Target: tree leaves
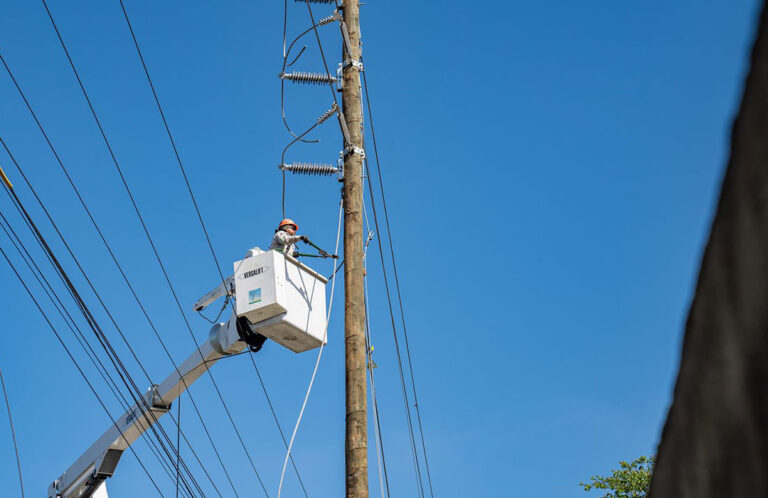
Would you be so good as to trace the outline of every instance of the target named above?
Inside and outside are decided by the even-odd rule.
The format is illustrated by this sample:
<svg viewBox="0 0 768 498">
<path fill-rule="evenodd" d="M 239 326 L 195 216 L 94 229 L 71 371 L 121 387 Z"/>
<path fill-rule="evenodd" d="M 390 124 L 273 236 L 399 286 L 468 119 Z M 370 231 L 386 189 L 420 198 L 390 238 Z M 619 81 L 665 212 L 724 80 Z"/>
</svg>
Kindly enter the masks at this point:
<svg viewBox="0 0 768 498">
<path fill-rule="evenodd" d="M 630 462 L 620 461 L 620 469 L 612 471 L 612 475 L 606 477 L 598 475 L 591 476 L 591 482 L 587 483 L 579 482 L 585 491 L 589 492 L 593 490 L 606 490 L 610 492 L 603 494 L 601 498 L 645 498 L 649 489 L 655 458 L 651 457 L 642 456 Z"/>
</svg>

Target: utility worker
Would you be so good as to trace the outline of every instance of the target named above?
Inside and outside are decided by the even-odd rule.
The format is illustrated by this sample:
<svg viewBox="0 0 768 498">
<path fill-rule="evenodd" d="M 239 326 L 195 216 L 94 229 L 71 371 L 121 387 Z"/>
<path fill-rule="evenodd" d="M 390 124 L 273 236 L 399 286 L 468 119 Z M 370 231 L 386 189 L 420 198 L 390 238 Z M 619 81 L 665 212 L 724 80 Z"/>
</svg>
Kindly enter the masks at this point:
<svg viewBox="0 0 768 498">
<path fill-rule="evenodd" d="M 296 242 L 302 241 L 305 242 L 309 242 L 308 236 L 296 235 L 298 228 L 297 224 L 292 219 L 283 219 L 275 231 L 275 234 L 269 247 L 269 250 L 276 250 L 284 254 L 295 256 L 298 252 L 295 247 Z"/>
</svg>

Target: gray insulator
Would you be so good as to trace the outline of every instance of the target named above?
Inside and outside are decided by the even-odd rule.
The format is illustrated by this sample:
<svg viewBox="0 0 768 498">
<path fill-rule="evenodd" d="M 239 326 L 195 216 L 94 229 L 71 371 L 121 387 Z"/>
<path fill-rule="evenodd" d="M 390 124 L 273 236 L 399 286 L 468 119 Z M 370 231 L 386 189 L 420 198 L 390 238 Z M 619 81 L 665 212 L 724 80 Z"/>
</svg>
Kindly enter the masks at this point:
<svg viewBox="0 0 768 498">
<path fill-rule="evenodd" d="M 279 75 L 281 79 L 306 84 L 314 84 L 319 85 L 336 83 L 336 78 L 327 74 L 320 73 L 298 72 L 292 73 L 282 73 Z"/>
<path fill-rule="evenodd" d="M 283 164 L 278 167 L 282 170 L 291 172 L 295 174 L 301 174 L 314 175 L 329 176 L 339 172 L 339 168 L 331 164 L 315 163 L 295 162 L 297 163 Z"/>
<path fill-rule="evenodd" d="M 338 107 L 336 103 L 334 103 L 331 108 L 322 114 L 317 120 L 317 125 L 321 124 L 327 120 L 335 114 L 338 109 Z"/>
<path fill-rule="evenodd" d="M 321 19 L 315 24 L 318 26 L 323 26 L 331 23 L 338 19 L 338 16 L 335 14 L 328 16 Z"/>
</svg>

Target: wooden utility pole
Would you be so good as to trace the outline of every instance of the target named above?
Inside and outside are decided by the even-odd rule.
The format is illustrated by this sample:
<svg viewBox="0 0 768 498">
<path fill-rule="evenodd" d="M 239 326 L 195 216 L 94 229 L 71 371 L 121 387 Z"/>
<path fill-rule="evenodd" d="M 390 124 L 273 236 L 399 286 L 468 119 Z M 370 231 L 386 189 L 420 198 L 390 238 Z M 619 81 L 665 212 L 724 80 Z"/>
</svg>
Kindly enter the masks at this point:
<svg viewBox="0 0 768 498">
<path fill-rule="evenodd" d="M 363 164 L 362 111 L 360 84 L 360 49 L 359 0 L 343 0 L 343 22 L 346 28 L 343 56 L 343 74 L 342 108 L 350 143 L 345 143 L 344 172 L 344 231 L 345 283 L 346 433 L 345 443 L 346 459 L 346 498 L 368 498 L 367 427 L 367 397 L 363 254 L 363 217 L 362 168 Z"/>
</svg>

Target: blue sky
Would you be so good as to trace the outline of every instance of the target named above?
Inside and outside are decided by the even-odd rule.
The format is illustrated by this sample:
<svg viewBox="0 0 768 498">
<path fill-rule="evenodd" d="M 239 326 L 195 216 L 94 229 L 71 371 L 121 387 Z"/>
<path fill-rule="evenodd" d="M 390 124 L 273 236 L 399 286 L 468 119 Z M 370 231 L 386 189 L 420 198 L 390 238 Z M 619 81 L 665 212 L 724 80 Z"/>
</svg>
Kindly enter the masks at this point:
<svg viewBox="0 0 768 498">
<path fill-rule="evenodd" d="M 575 497 L 584 495 L 577 482 L 610 470 L 619 460 L 654 453 L 671 395 L 685 318 L 727 155 L 730 127 L 739 102 L 759 6 L 757 1 L 707 2 L 493 2 L 474 8 L 465 2 L 409 4 L 369 1 L 362 8 L 364 52 L 435 496 Z M 281 125 L 278 74 L 281 64 L 283 2 L 155 2 L 128 0 L 126 4 L 224 269 L 253 245 L 266 246 L 280 214 L 280 154 L 289 137 Z M 216 284 L 217 274 L 116 2 L 50 0 L 51 7 L 185 308 Z M 178 362 L 194 348 L 40 2 L 10 0 L 0 5 L 0 47 Z M 12 402 L 27 494 L 39 495 L 110 423 L 5 263 L 0 266 L 4 338 L 0 361 Z M 153 378 L 162 379 L 171 369 L 6 74 L 0 72 L 0 135 L 9 144 Z M 338 288 L 327 348 L 294 450 L 309 496 L 341 496 L 344 487 L 343 286 Z M 417 496 L 378 254 L 371 249 L 369 281 L 378 391 L 392 496 Z M 224 360 L 213 371 L 271 495 L 275 497 L 284 451 L 251 364 L 243 357 Z M 320 246 L 333 247 L 339 186 L 333 179 L 288 177 L 287 211 Z M 293 427 L 316 355 L 293 355 L 272 342 L 257 357 L 283 427 Z M 243 496 L 259 496 L 257 483 L 207 378 L 191 389 Z M 312 121 L 332 104 L 327 89 L 290 87 L 286 112 L 298 129 Z M 126 454 L 108 488 L 114 496 L 150 496 L 152 488 L 133 457 Z M 288 160 L 333 162 L 339 150 L 339 130 L 331 120 L 316 135 L 322 143 L 293 148 Z M 16 470 L 7 419 L 0 416 L 0 495 L 17 494 Z M 76 270 L 4 153 L 0 162 L 70 273 Z M 218 481 L 224 479 L 186 397 L 182 401 L 182 427 Z M 308 26 L 305 8 L 289 1 L 289 33 Z M 310 37 L 299 70 L 322 71 L 320 57 Z M 340 48 L 336 29 L 322 31 L 327 56 L 335 67 Z M 210 325 L 189 312 L 196 340 L 203 340 Z M 289 472 L 283 496 L 301 496 L 295 477 Z M 5 195 L 0 210 L 24 233 Z M 374 456 L 371 452 L 371 496 L 379 496 Z M 139 444 L 139 456 L 152 462 L 145 445 Z"/>
</svg>

